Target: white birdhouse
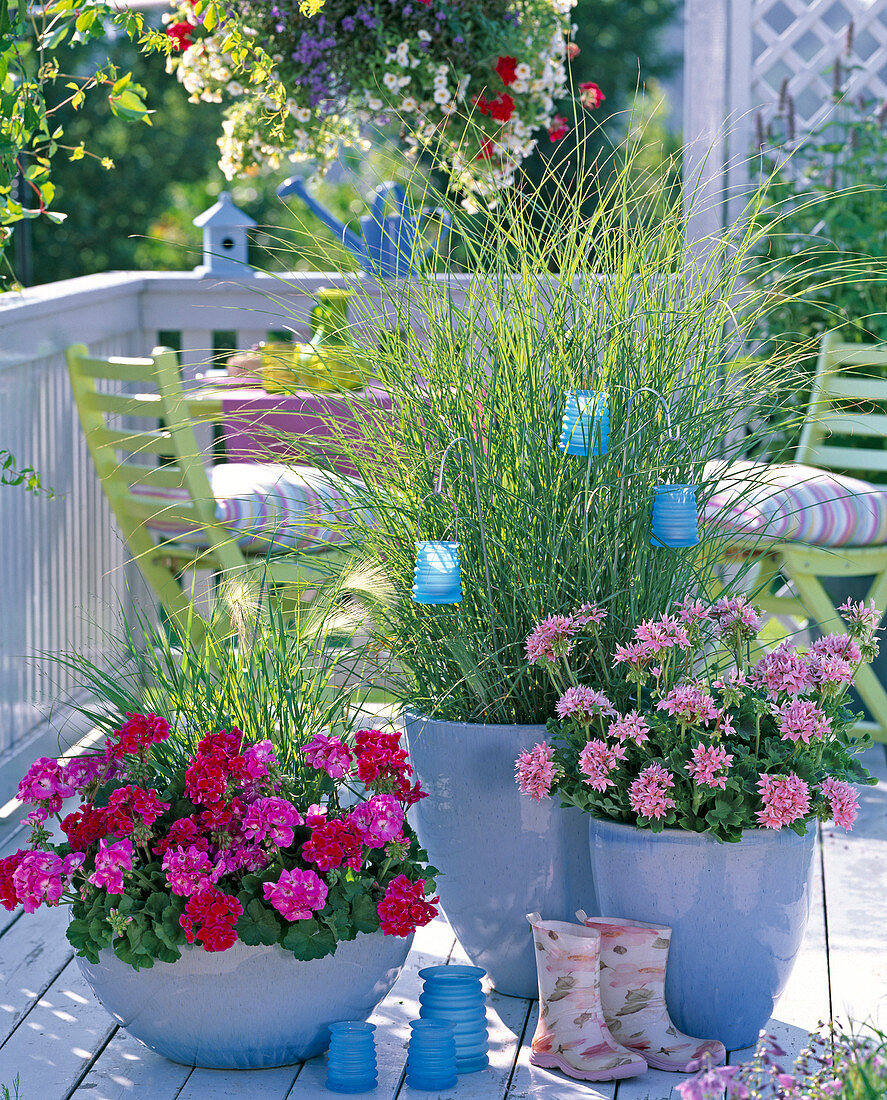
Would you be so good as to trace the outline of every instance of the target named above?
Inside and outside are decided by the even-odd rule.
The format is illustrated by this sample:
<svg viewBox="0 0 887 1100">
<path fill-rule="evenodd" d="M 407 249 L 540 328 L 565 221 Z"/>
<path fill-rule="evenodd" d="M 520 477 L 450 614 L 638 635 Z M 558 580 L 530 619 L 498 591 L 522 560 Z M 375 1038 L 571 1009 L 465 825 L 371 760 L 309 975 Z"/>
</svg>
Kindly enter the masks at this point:
<svg viewBox="0 0 887 1100">
<path fill-rule="evenodd" d="M 222 191 L 217 202 L 193 220 L 193 224 L 203 230 L 203 264 L 194 269 L 200 274 L 251 275 L 255 273 L 248 263 L 248 241 L 247 230 L 258 225 L 253 219 L 235 206 L 229 193 Z"/>
</svg>

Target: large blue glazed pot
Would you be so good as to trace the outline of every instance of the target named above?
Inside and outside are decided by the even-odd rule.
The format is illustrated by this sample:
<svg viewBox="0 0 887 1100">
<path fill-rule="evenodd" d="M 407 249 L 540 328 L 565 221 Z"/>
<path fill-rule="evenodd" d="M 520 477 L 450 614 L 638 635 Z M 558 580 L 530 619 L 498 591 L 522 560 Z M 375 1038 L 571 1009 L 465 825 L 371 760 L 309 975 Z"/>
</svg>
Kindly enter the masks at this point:
<svg viewBox="0 0 887 1100">
<path fill-rule="evenodd" d="M 149 969 L 134 970 L 107 949 L 100 953 L 98 965 L 78 957 L 80 969 L 101 1004 L 122 1027 L 152 1050 L 178 1063 L 212 1069 L 261 1069 L 290 1064 L 316 1056 L 330 1045 L 329 1023 L 342 1020 L 364 1020 L 391 990 L 409 951 L 413 937 L 386 936 L 380 931 L 338 944 L 333 956 L 302 962 L 278 946 L 248 946 L 238 942 L 224 952 L 207 952 L 201 947 L 183 946 L 181 959 L 174 963 L 157 962 Z"/>
<path fill-rule="evenodd" d="M 671 829 L 656 833 L 628 825 L 590 818 L 589 827 L 591 863 L 602 914 L 667 925 L 673 929 L 666 976 L 666 1001 L 673 1021 L 684 1032 L 705 1039 L 719 1039 L 729 1050 L 753 1045 L 785 987 L 803 938 L 810 909 L 810 883 L 816 832 L 811 827 L 803 838 L 790 830 L 747 829 L 739 843 L 720 843 L 709 835 Z"/>
<path fill-rule="evenodd" d="M 437 886 L 444 911 L 471 962 L 485 969 L 497 992 L 524 998 L 538 997 L 533 941 L 525 915 L 536 910 L 549 919 L 572 919 L 577 907 L 597 912 L 591 877 L 584 815 L 577 810 L 563 810 L 555 798 L 537 802 L 520 794 L 515 781 L 515 759 L 521 751 L 546 738 L 543 725 L 503 725 L 448 722 L 406 714 L 404 721 L 413 769 L 428 795 L 413 808 L 410 817 L 432 864 L 441 871 Z"/>
</svg>

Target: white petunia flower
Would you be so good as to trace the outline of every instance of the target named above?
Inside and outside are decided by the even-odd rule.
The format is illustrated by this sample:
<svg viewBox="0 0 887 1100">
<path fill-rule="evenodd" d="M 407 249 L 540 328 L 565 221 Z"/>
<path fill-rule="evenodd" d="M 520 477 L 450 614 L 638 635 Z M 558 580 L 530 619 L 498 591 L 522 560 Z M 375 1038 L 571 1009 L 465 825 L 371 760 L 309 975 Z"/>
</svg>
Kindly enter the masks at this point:
<svg viewBox="0 0 887 1100">
<path fill-rule="evenodd" d="M 400 109 L 405 112 L 414 112 L 417 108 L 418 104 L 415 98 L 411 96 L 406 96 L 401 102 Z"/>
<path fill-rule="evenodd" d="M 451 95 L 449 91 L 446 87 L 440 87 L 435 90 L 433 97 L 435 103 L 440 104 L 444 104 L 449 103 L 451 99 Z"/>
<path fill-rule="evenodd" d="M 383 75 L 383 85 L 391 91 L 398 89 L 399 81 L 397 75 L 393 73 L 388 72 Z"/>
</svg>

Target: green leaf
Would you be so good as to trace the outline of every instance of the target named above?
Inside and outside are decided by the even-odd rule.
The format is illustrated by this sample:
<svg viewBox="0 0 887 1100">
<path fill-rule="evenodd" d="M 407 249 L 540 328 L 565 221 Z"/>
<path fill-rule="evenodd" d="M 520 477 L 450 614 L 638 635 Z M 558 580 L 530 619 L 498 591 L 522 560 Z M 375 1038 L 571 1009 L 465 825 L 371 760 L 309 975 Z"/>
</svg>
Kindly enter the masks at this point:
<svg viewBox="0 0 887 1100">
<path fill-rule="evenodd" d="M 244 911 L 237 922 L 236 929 L 238 938 L 248 946 L 265 945 L 270 945 L 278 942 L 282 929 L 281 923 L 275 911 L 262 903 L 259 899 L 254 898 L 244 906 Z"/>
<path fill-rule="evenodd" d="M 378 914 L 377 905 L 369 894 L 364 894 L 353 900 L 351 907 L 351 917 L 354 928 L 358 932 L 370 933 L 379 929 L 381 921 Z"/>
<path fill-rule="evenodd" d="M 336 941 L 333 931 L 319 923 L 315 917 L 308 920 L 293 923 L 283 940 L 282 946 L 293 953 L 296 958 L 303 961 L 325 957 L 335 951 Z"/>
</svg>

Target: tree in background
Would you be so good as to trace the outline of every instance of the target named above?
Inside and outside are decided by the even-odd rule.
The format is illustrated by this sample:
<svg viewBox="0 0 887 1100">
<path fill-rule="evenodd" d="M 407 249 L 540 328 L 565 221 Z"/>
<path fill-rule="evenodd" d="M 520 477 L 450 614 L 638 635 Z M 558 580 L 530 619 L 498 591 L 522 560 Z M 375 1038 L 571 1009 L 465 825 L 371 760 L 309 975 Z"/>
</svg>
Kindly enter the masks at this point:
<svg viewBox="0 0 887 1100">
<path fill-rule="evenodd" d="M 93 164 L 57 161 L 53 173 L 58 206 L 70 215 L 62 227 L 33 222 L 32 282 L 39 283 L 109 269 L 188 269 L 199 263 L 199 232 L 190 223 L 227 186 L 238 204 L 260 224 L 251 258 L 256 265 L 277 270 L 355 266 L 352 258 L 297 201 L 291 212 L 274 194 L 284 174 L 256 175 L 227 185 L 217 167 L 221 107 L 212 103 L 189 104 L 182 88 L 165 73 L 162 58 L 143 56 L 125 39 L 111 45 L 111 57 L 145 87 L 154 125 L 134 133 L 122 120 L 66 109 L 65 130 L 72 145 L 87 136 L 94 152 L 112 157 L 116 166 L 110 174 Z M 573 13 L 580 52 L 572 62 L 574 84 L 593 79 L 605 90 L 607 115 L 619 116 L 631 105 L 636 89 L 672 72 L 678 61 L 663 48 L 663 32 L 675 18 L 679 0 L 580 0 Z M 344 220 L 364 213 L 365 195 L 394 166 L 383 145 L 366 159 L 346 153 L 343 171 L 316 186 L 322 201 Z M 530 177 L 538 177 L 553 157 L 568 167 L 575 144 L 571 136 L 556 145 L 545 143 L 525 167 Z M 625 124 L 617 117 L 599 133 L 602 147 L 606 133 Z"/>
</svg>

